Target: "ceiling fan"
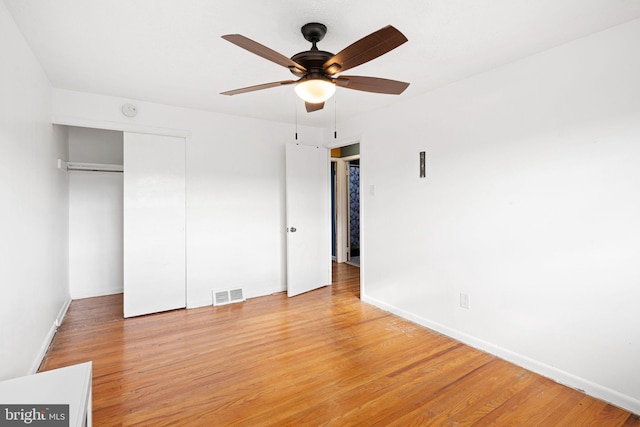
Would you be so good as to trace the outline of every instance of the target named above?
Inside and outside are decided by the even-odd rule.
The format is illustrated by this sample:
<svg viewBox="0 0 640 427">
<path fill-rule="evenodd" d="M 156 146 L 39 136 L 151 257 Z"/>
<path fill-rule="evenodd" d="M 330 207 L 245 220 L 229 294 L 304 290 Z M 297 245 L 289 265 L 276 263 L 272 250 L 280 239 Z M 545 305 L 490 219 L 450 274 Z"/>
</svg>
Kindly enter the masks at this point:
<svg viewBox="0 0 640 427">
<path fill-rule="evenodd" d="M 285 80 L 263 84 L 222 92 L 223 95 L 233 95 L 285 85 L 295 84 L 296 93 L 304 100 L 307 112 L 322 110 L 325 101 L 333 95 L 337 86 L 355 90 L 386 94 L 400 94 L 408 87 L 409 83 L 393 80 L 373 77 L 340 75 L 342 72 L 372 60 L 392 50 L 408 41 L 402 33 L 391 25 L 385 27 L 355 42 L 336 54 L 319 50 L 316 45 L 326 35 L 327 27 L 319 23 L 308 23 L 301 28 L 304 38 L 313 44 L 310 50 L 298 53 L 289 58 L 265 46 L 239 34 L 224 35 L 222 38 L 246 50 L 289 69 L 299 80 Z"/>
</svg>

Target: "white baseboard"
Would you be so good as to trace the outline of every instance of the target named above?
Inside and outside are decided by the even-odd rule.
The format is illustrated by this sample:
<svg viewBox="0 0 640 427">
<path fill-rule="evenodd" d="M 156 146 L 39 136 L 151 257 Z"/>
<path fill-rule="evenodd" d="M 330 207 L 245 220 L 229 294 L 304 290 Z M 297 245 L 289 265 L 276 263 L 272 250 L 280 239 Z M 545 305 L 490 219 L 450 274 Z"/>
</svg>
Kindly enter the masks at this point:
<svg viewBox="0 0 640 427">
<path fill-rule="evenodd" d="M 123 287 L 113 287 L 115 288 L 110 288 L 94 290 L 90 291 L 76 292 L 72 293 L 72 300 L 103 296 L 116 294 L 123 293 L 124 291 Z"/>
<path fill-rule="evenodd" d="M 72 299 L 67 299 L 61 308 L 56 319 L 56 328 L 60 326 L 66 316 L 68 309 L 71 305 Z"/>
<path fill-rule="evenodd" d="M 29 372 L 32 374 L 36 374 L 45 357 L 51 343 L 56 333 L 58 328 L 62 323 L 70 305 L 72 300 L 68 298 L 63 304 L 58 313 L 52 324 L 38 353 L 36 356 Z"/>
<path fill-rule="evenodd" d="M 362 295 L 361 300 L 396 315 L 443 334 L 463 343 L 498 357 L 519 366 L 589 395 L 629 411 L 635 414 L 640 414 L 640 400 L 595 383 L 557 368 L 482 340 L 475 337 L 406 311 L 366 295 Z"/>
</svg>

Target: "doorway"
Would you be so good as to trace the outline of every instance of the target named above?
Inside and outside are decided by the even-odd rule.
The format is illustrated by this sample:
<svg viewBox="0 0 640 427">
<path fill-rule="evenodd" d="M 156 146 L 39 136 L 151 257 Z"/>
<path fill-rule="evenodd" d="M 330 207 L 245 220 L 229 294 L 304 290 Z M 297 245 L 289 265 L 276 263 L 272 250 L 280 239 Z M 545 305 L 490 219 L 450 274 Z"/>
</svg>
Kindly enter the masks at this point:
<svg viewBox="0 0 640 427">
<path fill-rule="evenodd" d="M 359 267 L 360 262 L 360 162 L 359 143 L 331 149 L 331 184 L 332 228 L 332 258 L 337 263 L 347 263 Z"/>
</svg>

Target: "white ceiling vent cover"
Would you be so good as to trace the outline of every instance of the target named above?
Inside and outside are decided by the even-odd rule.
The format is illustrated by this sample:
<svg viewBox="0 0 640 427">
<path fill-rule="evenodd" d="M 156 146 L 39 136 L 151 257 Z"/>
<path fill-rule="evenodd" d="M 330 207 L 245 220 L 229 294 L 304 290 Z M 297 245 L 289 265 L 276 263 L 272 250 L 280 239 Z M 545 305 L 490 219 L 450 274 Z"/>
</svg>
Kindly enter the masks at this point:
<svg viewBox="0 0 640 427">
<path fill-rule="evenodd" d="M 242 287 L 241 288 L 226 290 L 217 291 L 213 291 L 213 305 L 217 306 L 246 301 L 245 300 Z"/>
</svg>

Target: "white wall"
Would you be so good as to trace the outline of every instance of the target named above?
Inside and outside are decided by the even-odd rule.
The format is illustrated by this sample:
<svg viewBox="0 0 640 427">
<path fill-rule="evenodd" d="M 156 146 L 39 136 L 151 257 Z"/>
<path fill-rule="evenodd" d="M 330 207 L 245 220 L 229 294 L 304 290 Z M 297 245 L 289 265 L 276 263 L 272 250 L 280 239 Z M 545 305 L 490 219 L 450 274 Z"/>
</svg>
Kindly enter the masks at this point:
<svg viewBox="0 0 640 427">
<path fill-rule="evenodd" d="M 350 122 L 341 129 L 341 135 L 362 135 L 361 147 L 363 198 L 362 228 L 363 299 L 621 406 L 640 413 L 640 207 L 640 19 L 465 80 Z M 419 151 L 427 151 L 427 179 L 419 179 Z M 470 294 L 471 309 L 460 309 L 459 293 Z"/>
<path fill-rule="evenodd" d="M 123 165 L 123 133 L 117 131 L 76 127 L 71 126 L 68 131 L 69 137 L 69 162 L 93 163 Z"/>
<path fill-rule="evenodd" d="M 57 120 L 76 123 L 81 122 L 91 126 L 131 130 L 137 126 L 145 129 L 157 128 L 159 132 L 167 129 L 188 131 L 192 135 L 187 140 L 187 306 L 194 307 L 212 304 L 211 290 L 244 287 L 246 297 L 252 297 L 286 290 L 284 200 L 284 145 L 294 141 L 295 126 L 125 99 L 54 89 L 53 111 Z M 302 127 L 298 129 L 300 142 L 318 144 L 322 139 L 322 130 Z M 120 111 L 123 103 L 133 102 L 139 109 L 136 118 L 126 118 Z"/>
<path fill-rule="evenodd" d="M 123 292 L 123 173 L 109 172 L 69 171 L 69 288 L 72 299 L 92 297 Z"/>
<path fill-rule="evenodd" d="M 0 72 L 0 200 L 2 204 L 0 211 L 0 362 L 0 380 L 35 372 L 54 332 L 56 319 L 69 301 L 67 282 L 68 233 L 67 224 L 67 170 L 57 168 L 57 158 L 67 159 L 67 138 L 65 128 L 51 126 L 51 87 L 46 76 L 5 8 L 4 3 L 0 2 L 0 51 L 3 57 Z"/>
</svg>

